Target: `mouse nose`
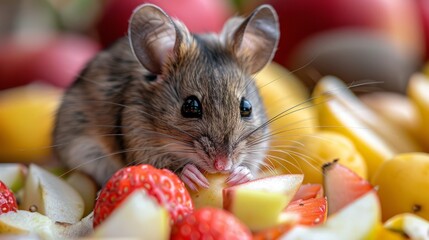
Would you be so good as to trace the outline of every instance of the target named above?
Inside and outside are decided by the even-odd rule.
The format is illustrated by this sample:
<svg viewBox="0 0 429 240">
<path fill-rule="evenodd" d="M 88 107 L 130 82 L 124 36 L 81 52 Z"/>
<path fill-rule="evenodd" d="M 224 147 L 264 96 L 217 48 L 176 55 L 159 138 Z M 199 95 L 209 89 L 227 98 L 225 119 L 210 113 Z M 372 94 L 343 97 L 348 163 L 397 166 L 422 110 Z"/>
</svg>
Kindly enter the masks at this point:
<svg viewBox="0 0 429 240">
<path fill-rule="evenodd" d="M 229 161 L 228 157 L 223 156 L 221 157 L 216 157 L 214 161 L 214 168 L 218 171 L 229 171 L 231 168 L 231 161 Z"/>
</svg>

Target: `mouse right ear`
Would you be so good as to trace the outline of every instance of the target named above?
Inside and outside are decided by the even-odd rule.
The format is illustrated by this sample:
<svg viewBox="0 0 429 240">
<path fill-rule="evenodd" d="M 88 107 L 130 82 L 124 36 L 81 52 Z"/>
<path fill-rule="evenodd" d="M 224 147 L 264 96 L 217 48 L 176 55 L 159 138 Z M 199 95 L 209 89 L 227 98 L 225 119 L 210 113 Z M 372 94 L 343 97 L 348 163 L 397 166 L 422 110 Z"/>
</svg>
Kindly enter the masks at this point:
<svg viewBox="0 0 429 240">
<path fill-rule="evenodd" d="M 157 74 L 161 74 L 162 66 L 168 58 L 169 55 L 174 54 L 181 44 L 183 36 L 177 25 L 175 23 L 162 9 L 152 4 L 144 4 L 135 9 L 131 17 L 128 30 L 130 43 L 133 53 L 143 66 L 151 72 Z"/>
</svg>

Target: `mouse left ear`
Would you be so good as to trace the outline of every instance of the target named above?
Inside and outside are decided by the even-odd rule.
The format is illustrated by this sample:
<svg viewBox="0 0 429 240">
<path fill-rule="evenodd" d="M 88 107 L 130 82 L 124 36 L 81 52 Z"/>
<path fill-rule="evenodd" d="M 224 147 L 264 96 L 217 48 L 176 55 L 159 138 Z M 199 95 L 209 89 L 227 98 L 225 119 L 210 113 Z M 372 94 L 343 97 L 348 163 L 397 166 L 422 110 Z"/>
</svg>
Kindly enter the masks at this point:
<svg viewBox="0 0 429 240">
<path fill-rule="evenodd" d="M 260 70 L 273 59 L 276 50 L 280 36 L 277 12 L 269 5 L 262 5 L 253 11 L 251 15 L 245 19 L 233 18 L 226 23 L 221 35 L 226 43 L 227 46 L 230 47 L 241 63 L 245 65 L 252 74 Z"/>
</svg>

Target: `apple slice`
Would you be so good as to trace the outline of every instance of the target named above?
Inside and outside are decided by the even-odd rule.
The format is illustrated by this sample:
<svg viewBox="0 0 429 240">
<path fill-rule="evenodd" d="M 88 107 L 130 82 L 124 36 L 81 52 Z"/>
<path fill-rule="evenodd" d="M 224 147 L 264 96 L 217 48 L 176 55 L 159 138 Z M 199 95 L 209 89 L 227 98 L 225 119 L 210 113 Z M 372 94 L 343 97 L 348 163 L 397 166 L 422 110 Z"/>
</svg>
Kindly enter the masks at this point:
<svg viewBox="0 0 429 240">
<path fill-rule="evenodd" d="M 92 232 L 92 214 L 78 222 L 74 224 L 63 223 L 54 221 L 48 217 L 37 212 L 32 212 L 24 210 L 19 210 L 16 212 L 10 212 L 0 215 L 0 234 L 19 235 L 35 235 L 41 239 L 75 239 L 86 236 Z"/>
<path fill-rule="evenodd" d="M 257 231 L 274 226 L 280 222 L 280 214 L 290 201 L 298 190 L 303 180 L 303 174 L 290 174 L 288 175 L 281 175 L 258 179 L 245 183 L 225 188 L 223 191 L 223 207 L 232 213 L 253 231 Z"/>
<path fill-rule="evenodd" d="M 389 219 L 385 222 L 384 227 L 392 231 L 398 232 L 406 235 L 411 239 L 429 239 L 429 221 L 426 220 L 414 214 L 407 213 L 403 213 L 395 216 Z"/>
<path fill-rule="evenodd" d="M 304 226 L 297 226 L 281 237 L 282 240 L 293 240 L 298 239 L 302 240 L 311 239 L 325 240 L 340 239 L 356 240 L 365 239 L 376 239 L 378 233 L 379 225 L 381 221 L 381 211 L 377 195 L 375 191 L 370 191 L 370 192 L 362 196 L 340 211 L 328 218 L 325 224 L 319 225 L 314 227 Z"/>
<path fill-rule="evenodd" d="M 298 200 L 305 200 L 313 198 L 320 198 L 324 196 L 324 190 L 321 184 L 302 184 L 295 195 L 294 196 L 292 200 L 292 202 Z"/>
<path fill-rule="evenodd" d="M 330 215 L 335 213 L 369 191 L 374 190 L 371 184 L 346 167 L 340 164 L 336 161 L 334 161 L 323 166 L 324 180 L 324 187 L 328 201 L 328 214 Z"/>
<path fill-rule="evenodd" d="M 222 208 L 223 204 L 222 190 L 227 186 L 226 180 L 229 175 L 227 174 L 217 173 L 215 174 L 205 174 L 210 186 L 209 188 L 201 188 L 196 191 L 191 191 L 193 190 L 188 189 L 189 193 L 194 205 L 194 208 L 197 209 L 204 207 Z"/>
<path fill-rule="evenodd" d="M 81 196 L 84 202 L 84 207 L 85 205 L 83 216 L 87 216 L 94 208 L 97 191 L 97 185 L 94 180 L 87 175 L 83 173 L 78 171 L 75 171 L 69 175 L 66 179 L 66 182 L 72 186 Z"/>
<path fill-rule="evenodd" d="M 24 184 L 27 171 L 27 169 L 25 165 L 17 163 L 0 163 L 0 181 L 1 181 L 6 184 L 6 186 L 10 189 L 15 193 L 20 189 L 22 188 Z"/>
<path fill-rule="evenodd" d="M 166 209 L 159 205 L 156 200 L 151 197 L 143 190 L 138 189 L 129 195 L 112 213 L 109 217 L 96 227 L 94 232 L 93 237 L 104 238 L 125 238 L 148 239 L 169 239 L 170 233 L 170 223 L 169 214 Z"/>
<path fill-rule="evenodd" d="M 36 211 L 47 216 L 54 221 L 69 223 L 75 223 L 82 219 L 84 208 L 84 202 L 79 193 L 62 179 L 36 165 L 32 164 L 29 167 L 29 172 L 25 183 L 22 207 L 24 209 L 36 208 Z"/>
</svg>

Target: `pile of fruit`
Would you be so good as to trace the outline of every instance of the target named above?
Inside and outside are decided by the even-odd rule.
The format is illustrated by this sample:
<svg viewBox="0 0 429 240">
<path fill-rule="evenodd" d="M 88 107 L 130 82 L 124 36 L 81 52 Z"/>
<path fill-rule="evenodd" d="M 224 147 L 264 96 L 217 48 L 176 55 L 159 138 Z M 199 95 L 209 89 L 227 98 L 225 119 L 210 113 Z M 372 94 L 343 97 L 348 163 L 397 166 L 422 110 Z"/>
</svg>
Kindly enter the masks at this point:
<svg viewBox="0 0 429 240">
<path fill-rule="evenodd" d="M 84 0 L 44 0 L 22 1 L 15 0 L 6 2 L 22 2 L 16 26 L 15 33 L 7 35 L 0 31 L 0 237 L 22 235 L 26 238 L 43 239 L 107 238 L 125 237 L 147 239 L 429 239 L 429 71 L 421 68 L 429 59 L 429 8 L 424 0 L 363 0 L 357 1 L 325 0 L 291 0 L 287 1 L 261 0 L 183 0 L 179 1 L 133 0 L 90 1 Z M 126 32 L 128 19 L 134 7 L 147 2 L 157 4 L 171 15 L 179 18 L 194 32 L 219 31 L 227 18 L 237 11 L 244 15 L 262 3 L 271 3 L 278 13 L 282 37 L 274 62 L 255 75 L 269 118 L 274 120 L 269 125 L 273 137 L 264 167 L 254 181 L 234 186 L 225 185 L 226 174 L 205 174 L 211 187 L 190 192 L 174 173 L 143 164 L 119 170 L 101 190 L 89 176 L 76 169 L 70 170 L 59 165 L 52 156 L 51 135 L 55 112 L 63 92 L 91 57 Z"/>
</svg>

